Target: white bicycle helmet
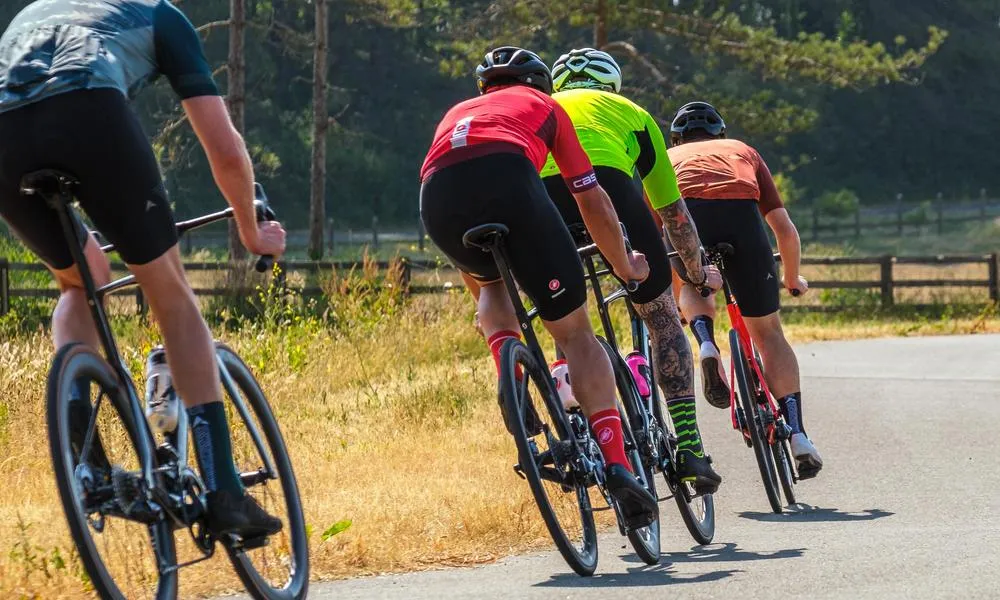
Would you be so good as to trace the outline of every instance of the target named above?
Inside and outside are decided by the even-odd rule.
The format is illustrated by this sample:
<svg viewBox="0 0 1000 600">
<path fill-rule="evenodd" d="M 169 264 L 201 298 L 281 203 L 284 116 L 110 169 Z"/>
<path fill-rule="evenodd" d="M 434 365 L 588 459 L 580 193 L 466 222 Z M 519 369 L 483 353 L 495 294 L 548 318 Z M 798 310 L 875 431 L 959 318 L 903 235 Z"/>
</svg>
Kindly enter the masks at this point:
<svg viewBox="0 0 1000 600">
<path fill-rule="evenodd" d="M 578 88 L 589 88 L 610 89 L 616 93 L 620 92 L 622 85 L 622 73 L 619 66 L 611 55 L 605 52 L 591 48 L 573 49 L 568 53 L 561 56 L 554 64 L 552 69 L 553 83 L 555 91 Z"/>
</svg>

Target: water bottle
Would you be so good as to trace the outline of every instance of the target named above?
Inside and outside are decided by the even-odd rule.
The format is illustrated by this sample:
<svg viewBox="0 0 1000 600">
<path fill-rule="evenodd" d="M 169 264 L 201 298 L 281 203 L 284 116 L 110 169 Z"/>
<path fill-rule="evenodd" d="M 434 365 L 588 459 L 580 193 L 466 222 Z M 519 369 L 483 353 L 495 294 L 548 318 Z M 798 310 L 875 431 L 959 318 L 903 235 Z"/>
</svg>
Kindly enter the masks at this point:
<svg viewBox="0 0 1000 600">
<path fill-rule="evenodd" d="M 172 378 L 168 367 L 164 350 L 161 345 L 153 348 L 147 358 L 146 369 L 146 379 L 145 414 L 150 427 L 154 433 L 165 434 L 173 432 L 177 428 L 180 402 L 172 385 Z"/>
<path fill-rule="evenodd" d="M 640 396 L 645 400 L 651 396 L 652 392 L 652 375 L 650 367 L 644 355 L 639 352 L 634 351 L 627 356 L 626 360 L 637 386 Z"/>
<path fill-rule="evenodd" d="M 550 369 L 551 375 L 555 381 L 556 389 L 562 404 L 564 408 L 567 412 L 575 408 L 580 408 L 573 394 L 569 379 L 568 366 L 564 358 L 553 362 Z"/>
</svg>

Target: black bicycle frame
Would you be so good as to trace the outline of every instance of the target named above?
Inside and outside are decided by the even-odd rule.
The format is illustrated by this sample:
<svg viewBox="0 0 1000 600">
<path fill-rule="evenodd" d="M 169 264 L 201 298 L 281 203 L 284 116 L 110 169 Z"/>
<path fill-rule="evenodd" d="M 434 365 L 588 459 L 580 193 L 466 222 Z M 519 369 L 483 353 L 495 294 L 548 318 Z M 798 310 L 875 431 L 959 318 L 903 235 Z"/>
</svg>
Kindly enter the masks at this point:
<svg viewBox="0 0 1000 600">
<path fill-rule="evenodd" d="M 61 176 L 58 179 L 59 189 L 55 196 L 44 194 L 44 199 L 57 213 L 73 259 L 79 271 L 91 313 L 105 357 L 114 370 L 125 390 L 134 423 L 143 429 L 146 439 L 153 439 L 129 371 L 122 358 L 113 335 L 104 305 L 104 299 L 109 294 L 137 283 L 134 275 L 128 275 L 99 288 L 95 284 L 84 250 L 86 238 L 81 238 L 80 232 L 85 231 L 79 218 L 70 206 L 73 200 L 72 184 Z M 144 481 L 150 490 L 156 489 L 152 444 L 139 444 L 138 453 Z M 228 209 L 176 224 L 178 234 L 215 222 L 230 218 L 233 214 L 232 207 Z M 113 244 L 102 247 L 105 252 L 114 251 Z M 88 432 L 93 428 L 93 422 L 88 425 Z M 96 419 L 96 409 L 91 418 Z"/>
</svg>

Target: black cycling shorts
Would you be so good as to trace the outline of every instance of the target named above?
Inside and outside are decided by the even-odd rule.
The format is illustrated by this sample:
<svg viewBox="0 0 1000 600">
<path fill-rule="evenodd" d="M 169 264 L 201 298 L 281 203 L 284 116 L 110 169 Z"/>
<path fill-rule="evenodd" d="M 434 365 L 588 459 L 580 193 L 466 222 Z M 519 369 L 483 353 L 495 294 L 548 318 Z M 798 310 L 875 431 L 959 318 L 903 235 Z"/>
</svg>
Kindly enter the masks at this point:
<svg viewBox="0 0 1000 600">
<path fill-rule="evenodd" d="M 599 183 L 608 194 L 620 221 L 624 225 L 632 247 L 646 256 L 650 270 L 648 278 L 642 282 L 636 291 L 629 294 L 631 300 L 638 305 L 651 302 L 668 290 L 671 284 L 671 268 L 663 238 L 644 200 L 641 183 L 615 167 L 599 166 L 594 168 Z M 551 176 L 544 179 L 546 189 L 565 221 L 568 225 L 584 223 L 577 203 L 560 176 Z"/>
<path fill-rule="evenodd" d="M 48 168 L 64 171 L 80 181 L 76 199 L 101 234 L 116 247 L 122 259 L 129 264 L 144 264 L 156 259 L 177 243 L 176 228 L 154 154 L 137 117 L 122 94 L 113 88 L 69 92 L 0 114 L 0 215 L 19 238 L 51 267 L 61 270 L 72 266 L 73 260 L 57 214 L 41 197 L 20 195 L 20 182 L 23 175 L 33 171 Z"/>
<path fill-rule="evenodd" d="M 553 322 L 564 317 L 585 304 L 586 288 L 582 265 L 568 229 L 548 196 L 533 164 L 522 154 L 498 153 L 467 160 L 438 170 L 423 183 L 420 195 L 421 216 L 428 235 L 458 268 L 483 282 L 495 281 L 501 277 L 491 254 L 476 248 L 466 248 L 461 241 L 464 233 L 473 227 L 488 223 L 500 223 L 510 228 L 506 249 L 514 278 L 537 308 L 542 319 Z"/>
<path fill-rule="evenodd" d="M 704 248 L 721 243 L 729 243 L 734 247 L 735 255 L 726 260 L 726 275 L 743 315 L 749 317 L 762 317 L 777 312 L 780 307 L 779 296 L 780 284 L 771 246 L 765 231 L 756 200 L 719 200 L 685 199 L 687 207 L 692 216 Z M 675 258 L 671 261 L 680 274 L 684 274 L 685 270 L 680 260 Z"/>
</svg>

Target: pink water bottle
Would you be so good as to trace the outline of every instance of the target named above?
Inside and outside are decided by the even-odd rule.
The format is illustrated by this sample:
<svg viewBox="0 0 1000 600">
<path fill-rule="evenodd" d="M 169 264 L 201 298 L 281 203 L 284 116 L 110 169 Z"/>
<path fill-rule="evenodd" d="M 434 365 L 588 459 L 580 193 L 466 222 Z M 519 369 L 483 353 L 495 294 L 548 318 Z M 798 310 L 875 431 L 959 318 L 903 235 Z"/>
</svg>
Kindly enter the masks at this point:
<svg viewBox="0 0 1000 600">
<path fill-rule="evenodd" d="M 626 362 L 630 369 L 637 386 L 639 393 L 643 399 L 649 398 L 652 392 L 651 385 L 651 369 L 645 357 L 640 352 L 632 352 L 626 358 Z"/>
</svg>

